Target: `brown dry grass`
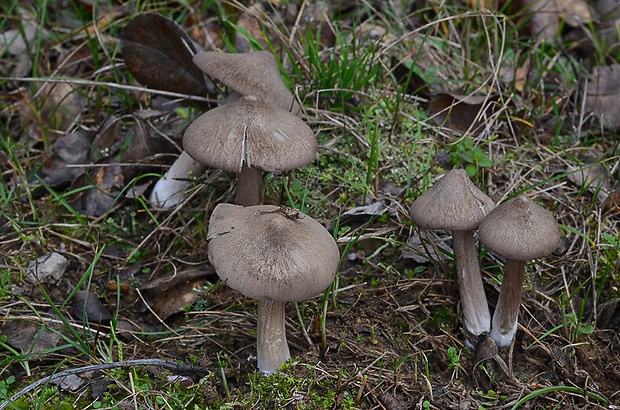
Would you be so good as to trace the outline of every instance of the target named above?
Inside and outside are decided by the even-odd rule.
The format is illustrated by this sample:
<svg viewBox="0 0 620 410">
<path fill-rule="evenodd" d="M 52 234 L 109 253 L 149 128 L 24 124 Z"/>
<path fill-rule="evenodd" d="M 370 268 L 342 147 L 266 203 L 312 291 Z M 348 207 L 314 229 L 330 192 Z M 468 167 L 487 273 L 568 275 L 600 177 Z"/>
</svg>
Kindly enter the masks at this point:
<svg viewBox="0 0 620 410">
<path fill-rule="evenodd" d="M 141 88 L 121 90 L 97 83 L 134 84 L 122 65 L 113 38 L 133 14 L 124 7 L 106 4 L 96 25 L 76 23 L 74 14 L 52 7 L 45 27 L 55 35 L 40 42 L 38 66 L 20 73 L 18 56 L 2 53 L 2 79 L 3 112 L 2 190 L 6 193 L 0 218 L 0 267 L 4 275 L 1 310 L 6 323 L 22 318 L 48 324 L 57 319 L 38 287 L 22 286 L 28 263 L 48 251 L 60 252 L 70 260 L 64 278 L 45 290 L 79 332 L 84 328 L 62 304 L 85 276 L 100 299 L 130 330 L 118 339 L 110 338 L 110 327 L 85 331 L 91 356 L 73 346 L 24 358 L 6 349 L 0 352 L 2 381 L 15 374 L 21 387 L 47 373 L 63 358 L 68 368 L 108 360 L 155 357 L 203 365 L 210 375 L 183 393 L 155 376 L 149 388 L 172 396 L 195 395 L 194 403 L 229 408 L 322 408 L 318 397 L 329 398 L 331 408 L 405 409 L 412 408 L 510 408 L 529 393 L 556 386 L 576 387 L 596 396 L 551 390 L 525 403 L 522 408 L 609 408 L 595 398 L 598 394 L 613 403 L 620 403 L 618 283 L 619 222 L 614 192 L 605 202 L 567 178 L 567 168 L 591 161 L 603 164 L 614 182 L 619 165 L 615 132 L 595 127 L 574 99 L 576 83 L 572 71 L 559 63 L 573 57 L 532 39 L 519 43 L 511 21 L 496 13 L 441 8 L 437 3 L 394 19 L 396 11 L 364 3 L 367 36 L 359 36 L 358 57 L 372 45 L 377 47 L 378 79 L 348 94 L 344 105 L 339 105 L 337 90 L 318 88 L 310 56 L 281 26 L 268 6 L 261 19 L 274 44 L 289 50 L 300 71 L 286 63 L 305 103 L 307 121 L 319 135 L 321 160 L 284 180 L 289 187 L 298 180 L 310 198 L 304 211 L 328 225 L 349 208 L 364 204 L 368 196 L 382 199 L 391 211 L 386 217 L 345 221 L 351 231 L 336 235 L 344 257 L 334 292 L 287 309 L 287 330 L 294 362 L 284 370 L 290 384 L 272 384 L 255 373 L 255 303 L 226 288 L 208 269 L 206 223 L 215 204 L 230 200 L 235 188 L 229 175 L 213 171 L 193 185 L 182 206 L 170 211 L 158 210 L 143 201 L 122 198 L 101 216 L 81 216 L 71 210 L 76 195 L 68 192 L 96 180 L 73 179 L 50 189 L 25 184 L 29 174 L 52 161 L 54 141 L 75 130 L 93 137 L 94 154 L 84 160 L 89 170 L 102 171 L 121 161 L 130 171 L 118 187 L 148 188 L 144 174 L 162 171 L 160 163 L 170 163 L 170 153 L 151 153 L 141 160 L 120 161 L 127 137 L 163 135 L 177 144 L 186 122 L 180 114 L 165 107 L 170 101 Z M 475 182 L 498 203 L 522 191 L 553 212 L 562 228 L 563 249 L 556 255 L 529 265 L 516 342 L 509 351 L 491 352 L 480 370 L 475 356 L 462 342 L 458 296 L 449 259 L 422 266 L 400 255 L 408 239 L 416 229 L 407 215 L 407 207 L 440 173 L 454 165 L 447 159 L 466 136 L 494 162 L 477 173 Z M 391 57 L 414 62 L 432 88 L 487 97 L 494 106 L 480 117 L 476 128 L 464 133 L 436 124 L 426 110 L 427 96 L 398 95 L 388 74 Z M 201 279 L 216 283 L 199 290 L 199 301 L 184 312 L 161 319 L 145 303 L 144 295 L 135 289 L 156 279 L 197 268 L 206 270 Z M 202 7 L 176 8 L 170 13 L 183 19 L 192 38 L 207 46 L 217 18 L 202 16 Z M 132 372 L 112 375 L 120 387 L 109 388 L 120 404 L 149 408 L 148 395 L 137 394 Z M 503 261 L 492 253 L 483 253 L 484 281 L 491 310 L 497 298 Z M 315 18 L 349 36 L 360 16 L 319 9 Z M 286 203 L 285 190 L 279 176 L 268 176 L 266 203 Z M 53 405 L 75 394 L 80 405 L 92 402 L 87 386 L 78 393 L 51 393 Z M 325 61 L 341 56 L 353 37 L 348 42 L 324 46 L 319 56 Z M 381 155 L 376 169 L 370 164 L 371 133 L 376 129 L 380 135 Z M 62 92 L 36 77 L 78 77 Z M 533 77 L 503 82 L 508 69 L 529 69 Z M 222 10 L 234 16 L 246 8 L 230 1 Z M 537 122 L 548 113 L 558 126 Z M 29 364 L 33 376 L 26 375 L 20 362 Z M 448 349 L 454 348 L 459 360 L 451 361 Z M 110 161 L 101 161 L 99 153 L 114 155 Z M 88 5 L 79 3 L 76 9 L 88 14 Z M 167 9 L 153 4 L 146 9 L 163 12 Z M 324 313 L 326 334 L 322 335 L 320 323 Z"/>
</svg>

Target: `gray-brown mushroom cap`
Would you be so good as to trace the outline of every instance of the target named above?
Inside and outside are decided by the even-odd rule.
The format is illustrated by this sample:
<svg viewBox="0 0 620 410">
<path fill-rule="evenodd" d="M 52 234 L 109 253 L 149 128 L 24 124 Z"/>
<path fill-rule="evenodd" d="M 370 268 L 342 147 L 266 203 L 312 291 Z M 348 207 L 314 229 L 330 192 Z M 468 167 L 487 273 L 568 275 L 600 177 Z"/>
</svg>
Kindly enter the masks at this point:
<svg viewBox="0 0 620 410">
<path fill-rule="evenodd" d="M 208 247 L 208 256 L 219 277 L 232 288 L 253 299 L 279 301 L 298 301 L 310 298 L 324 291 L 332 282 L 339 265 L 340 256 L 338 248 L 330 233 L 320 224 L 309 216 L 291 209 L 268 205 L 244 207 L 228 204 L 220 204 L 213 210 L 208 229 L 211 240 Z"/>
<path fill-rule="evenodd" d="M 283 109 L 295 113 L 299 110 L 299 106 L 291 92 L 287 89 L 282 80 L 278 64 L 274 56 L 268 51 L 258 51 L 238 54 L 208 51 L 195 54 L 193 61 L 198 67 L 210 77 L 218 80 L 228 87 L 242 95 L 258 95 L 266 101 Z"/>
<path fill-rule="evenodd" d="M 245 162 L 249 167 L 269 172 L 289 170 L 305 166 L 314 159 L 317 149 L 317 139 L 311 128 L 302 120 L 293 114 L 264 102 L 260 97 L 248 95 L 228 104 L 213 109 L 203 114 L 190 124 L 183 137 L 183 147 L 193 159 L 208 166 L 231 172 L 239 172 Z"/>
<path fill-rule="evenodd" d="M 546 210 L 525 196 L 520 196 L 498 206 L 481 222 L 479 229 L 479 239 L 485 246 L 503 256 L 514 260 L 525 261 L 550 255 L 559 245 L 560 237 L 558 225 L 554 217 Z"/>
<path fill-rule="evenodd" d="M 464 170 L 454 169 L 448 172 L 430 188 L 416 199 L 409 209 L 410 215 L 415 223 L 422 228 L 467 231 L 476 229 L 482 220 L 495 206 L 494 202 L 472 183 Z"/>
</svg>

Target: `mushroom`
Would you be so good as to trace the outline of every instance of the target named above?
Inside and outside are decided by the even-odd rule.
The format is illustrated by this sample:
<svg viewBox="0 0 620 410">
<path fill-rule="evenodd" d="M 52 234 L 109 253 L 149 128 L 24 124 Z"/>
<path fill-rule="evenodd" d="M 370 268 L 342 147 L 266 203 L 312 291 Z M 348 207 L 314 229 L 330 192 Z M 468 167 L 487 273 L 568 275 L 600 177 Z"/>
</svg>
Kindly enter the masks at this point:
<svg viewBox="0 0 620 410">
<path fill-rule="evenodd" d="M 204 171 L 206 167 L 193 159 L 183 150 L 177 159 L 163 177 L 157 181 L 149 197 L 149 201 L 163 208 L 170 208 L 176 206 L 182 201 L 184 192 L 189 182 L 191 176 L 201 175 Z"/>
<path fill-rule="evenodd" d="M 201 51 L 193 57 L 194 63 L 206 74 L 211 78 L 219 80 L 233 91 L 222 104 L 232 103 L 243 95 L 258 95 L 267 103 L 295 113 L 300 112 L 300 107 L 293 95 L 286 87 L 282 80 L 278 64 L 273 54 L 268 51 L 264 51 L 236 54 L 208 51 Z M 188 184 L 187 177 L 190 173 L 196 176 L 202 175 L 205 168 L 198 163 L 188 161 L 186 155 L 183 151 L 166 175 L 156 183 L 148 200 L 165 209 L 175 206 L 181 201 L 184 190 Z"/>
<path fill-rule="evenodd" d="M 248 95 L 228 104 L 213 109 L 198 117 L 186 130 L 183 140 L 184 149 L 195 160 L 208 166 L 239 174 L 235 204 L 247 206 L 262 204 L 262 171 L 269 172 L 291 170 L 307 165 L 314 159 L 317 149 L 317 138 L 308 125 L 298 117 L 291 113 L 265 103 L 260 97 Z"/>
<path fill-rule="evenodd" d="M 549 212 L 525 196 L 519 196 L 498 206 L 481 222 L 479 229 L 480 241 L 488 248 L 506 258 L 505 270 L 495 311 L 493 315 L 491 336 L 499 347 L 507 347 L 511 344 L 517 329 L 517 322 L 525 274 L 525 261 L 539 258 L 549 255 L 559 246 L 560 236 L 557 222 Z"/>
<path fill-rule="evenodd" d="M 297 113 L 301 108 L 292 94 L 283 83 L 278 63 L 272 53 L 268 51 L 259 51 L 237 54 L 209 51 L 205 51 L 194 55 L 193 62 L 210 77 L 220 81 L 241 96 L 253 94 L 259 96 L 268 103 L 275 105 L 285 110 Z"/>
<path fill-rule="evenodd" d="M 493 201 L 473 184 L 464 170 L 453 169 L 447 173 L 430 188 L 416 199 L 409 210 L 410 215 L 415 223 L 421 228 L 451 230 L 461 302 L 464 320 L 464 328 L 472 335 L 477 337 L 490 331 L 490 322 L 491 318 L 483 286 L 473 232 L 478 226 L 480 222 L 495 206 Z"/>
<path fill-rule="evenodd" d="M 299 301 L 308 299 L 324 291 L 332 282 L 339 265 L 340 255 L 336 243 L 330 233 L 320 224 L 310 217 L 291 208 L 266 205 L 245 207 L 223 203 L 215 207 L 209 222 L 209 237 L 208 256 L 219 277 L 229 286 L 246 296 L 258 300 L 257 318 L 257 357 L 259 370 L 265 373 L 273 373 L 290 358 L 285 329 L 285 305 L 287 301 Z"/>
</svg>

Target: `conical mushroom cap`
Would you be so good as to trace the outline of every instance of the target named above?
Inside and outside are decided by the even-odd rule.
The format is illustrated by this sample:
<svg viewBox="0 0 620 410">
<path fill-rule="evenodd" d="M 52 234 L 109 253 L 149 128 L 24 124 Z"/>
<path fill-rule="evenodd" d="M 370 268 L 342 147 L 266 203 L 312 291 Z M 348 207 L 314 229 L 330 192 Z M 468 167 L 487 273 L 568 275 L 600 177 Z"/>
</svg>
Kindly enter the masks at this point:
<svg viewBox="0 0 620 410">
<path fill-rule="evenodd" d="M 196 65 L 210 77 L 219 80 L 228 87 L 242 95 L 258 95 L 268 103 L 279 107 L 287 111 L 298 112 L 300 108 L 291 92 L 287 89 L 282 80 L 278 64 L 274 56 L 268 51 L 258 51 L 238 54 L 208 51 L 195 54 L 193 60 Z"/>
<path fill-rule="evenodd" d="M 540 258 L 551 254 L 559 245 L 560 237 L 558 225 L 554 217 L 546 210 L 525 196 L 520 196 L 498 206 L 481 222 L 479 229 L 479 239 L 485 246 L 503 256 L 514 260 L 525 261 Z"/>
<path fill-rule="evenodd" d="M 251 167 L 269 172 L 295 169 L 306 165 L 314 159 L 317 149 L 317 139 L 311 128 L 302 120 L 291 113 L 267 104 L 258 96 L 248 95 L 233 102 L 208 111 L 196 119 L 187 129 L 183 138 L 183 147 L 194 160 L 209 166 L 231 172 L 239 172 L 244 163 Z"/>
<path fill-rule="evenodd" d="M 253 299 L 277 301 L 298 301 L 310 298 L 324 291 L 332 282 L 339 265 L 340 256 L 338 248 L 330 233 L 320 224 L 310 217 L 292 209 L 268 205 L 244 207 L 228 204 L 220 204 L 214 209 L 209 222 L 209 235 L 208 256 L 219 277 L 232 288 Z"/>
<path fill-rule="evenodd" d="M 495 206 L 493 201 L 472 183 L 464 170 L 454 169 L 448 172 L 423 194 L 419 196 L 411 206 L 409 210 L 410 215 L 415 223 L 422 228 L 452 230 L 475 230 L 483 219 Z"/>
</svg>

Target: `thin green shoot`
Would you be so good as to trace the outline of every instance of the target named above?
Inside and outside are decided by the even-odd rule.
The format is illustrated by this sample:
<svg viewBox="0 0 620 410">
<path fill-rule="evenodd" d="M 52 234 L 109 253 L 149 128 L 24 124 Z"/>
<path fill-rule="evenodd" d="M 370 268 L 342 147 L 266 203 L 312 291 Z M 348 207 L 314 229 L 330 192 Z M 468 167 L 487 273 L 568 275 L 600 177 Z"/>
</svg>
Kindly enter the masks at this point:
<svg viewBox="0 0 620 410">
<path fill-rule="evenodd" d="M 515 404 L 510 410 L 516 410 L 524 404 L 531 400 L 544 395 L 557 392 L 564 392 L 582 396 L 582 397 L 596 400 L 606 405 L 610 404 L 609 400 L 603 396 L 589 390 L 585 390 L 581 388 L 570 386 L 552 386 L 543 388 L 530 393 L 523 397 L 518 401 Z"/>
</svg>

